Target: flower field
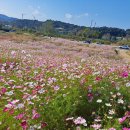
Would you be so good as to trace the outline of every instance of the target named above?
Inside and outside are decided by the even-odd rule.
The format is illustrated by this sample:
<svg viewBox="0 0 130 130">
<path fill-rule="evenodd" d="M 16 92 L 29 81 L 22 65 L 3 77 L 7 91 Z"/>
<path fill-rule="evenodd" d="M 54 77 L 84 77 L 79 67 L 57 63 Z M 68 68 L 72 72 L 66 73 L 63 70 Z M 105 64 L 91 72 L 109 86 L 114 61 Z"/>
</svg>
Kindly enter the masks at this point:
<svg viewBox="0 0 130 130">
<path fill-rule="evenodd" d="M 72 41 L 60 39 L 43 39 L 36 41 L 24 41 L 20 42 L 13 40 L 8 40 L 4 39 L 0 41 L 0 130 L 43 130 L 41 129 L 50 130 L 96 130 L 100 129 L 105 130 L 130 130 L 130 64 L 115 53 L 111 46 L 99 46 L 93 45 L 89 46 L 78 43 L 73 44 L 76 41 Z"/>
</svg>

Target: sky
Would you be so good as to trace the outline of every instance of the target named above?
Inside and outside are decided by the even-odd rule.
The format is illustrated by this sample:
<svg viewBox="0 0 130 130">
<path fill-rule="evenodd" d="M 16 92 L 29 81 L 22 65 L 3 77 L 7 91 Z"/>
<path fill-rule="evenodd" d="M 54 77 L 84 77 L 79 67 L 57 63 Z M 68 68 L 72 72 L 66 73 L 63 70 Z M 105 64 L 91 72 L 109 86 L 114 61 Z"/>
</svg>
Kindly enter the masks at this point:
<svg viewBox="0 0 130 130">
<path fill-rule="evenodd" d="M 90 26 L 92 20 L 92 26 L 100 27 L 102 26 L 115 27 L 127 29 L 130 28 L 130 0 L 0 0 L 0 14 L 4 14 L 9 16 L 18 18 L 22 18 L 22 13 L 24 19 L 37 19 L 41 21 L 44 21 L 48 19 L 56 20 L 74 24 L 84 26 Z"/>
</svg>

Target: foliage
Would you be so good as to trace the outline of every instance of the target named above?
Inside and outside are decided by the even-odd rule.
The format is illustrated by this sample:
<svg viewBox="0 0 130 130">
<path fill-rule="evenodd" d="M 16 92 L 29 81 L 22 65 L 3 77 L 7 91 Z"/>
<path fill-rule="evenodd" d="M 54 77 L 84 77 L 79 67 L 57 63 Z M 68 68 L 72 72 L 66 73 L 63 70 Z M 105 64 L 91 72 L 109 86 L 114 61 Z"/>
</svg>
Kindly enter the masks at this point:
<svg viewBox="0 0 130 130">
<path fill-rule="evenodd" d="M 11 18 L 6 16 L 0 15 L 0 24 L 8 25 L 12 26 L 12 30 L 13 29 L 15 28 L 16 30 L 19 29 L 25 32 L 25 31 L 27 32 L 34 33 L 42 35 L 59 37 L 68 38 L 79 40 L 86 40 L 89 38 L 94 39 L 98 39 L 107 40 L 113 42 L 117 42 L 118 40 L 126 37 L 128 40 L 130 33 L 130 29 L 125 30 L 123 29 L 108 27 L 94 27 L 90 28 L 90 27 L 79 26 L 71 24 L 58 21 L 48 20 L 43 22 L 41 21 L 35 20 L 19 19 Z"/>
</svg>

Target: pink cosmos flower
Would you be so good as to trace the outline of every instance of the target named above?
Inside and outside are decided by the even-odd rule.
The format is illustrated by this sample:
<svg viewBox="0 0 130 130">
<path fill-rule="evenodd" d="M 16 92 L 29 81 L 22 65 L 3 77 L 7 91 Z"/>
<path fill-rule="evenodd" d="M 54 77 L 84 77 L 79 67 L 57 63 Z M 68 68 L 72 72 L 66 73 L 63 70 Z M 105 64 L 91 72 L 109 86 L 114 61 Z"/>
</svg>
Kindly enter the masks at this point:
<svg viewBox="0 0 130 130">
<path fill-rule="evenodd" d="M 24 119 L 21 123 L 21 128 L 22 126 L 23 130 L 27 130 L 27 121 L 25 120 Z"/>
<path fill-rule="evenodd" d="M 48 124 L 46 122 L 42 122 L 41 125 L 42 128 L 45 128 Z"/>
<path fill-rule="evenodd" d="M 6 88 L 2 88 L 0 92 L 2 94 L 3 94 L 8 90 Z"/>
<path fill-rule="evenodd" d="M 126 113 L 126 117 L 130 117 L 130 111 L 127 111 Z"/>
<path fill-rule="evenodd" d="M 14 109 L 11 109 L 9 112 L 10 116 L 11 115 L 14 113 Z"/>
<path fill-rule="evenodd" d="M 89 102 L 92 102 L 93 98 L 94 98 L 92 93 L 88 93 L 87 97 Z"/>
<path fill-rule="evenodd" d="M 14 58 L 16 55 L 16 51 L 11 51 L 11 54 Z"/>
<path fill-rule="evenodd" d="M 19 100 L 14 100 L 10 103 L 13 104 L 15 104 L 19 102 Z"/>
<path fill-rule="evenodd" d="M 101 124 L 96 124 L 92 125 L 92 127 L 96 130 L 101 128 Z"/>
<path fill-rule="evenodd" d="M 125 127 L 121 130 L 130 130 L 130 128 L 127 128 Z"/>
<path fill-rule="evenodd" d="M 74 120 L 74 123 L 77 125 L 81 125 L 86 123 L 86 120 L 83 118 L 82 117 L 78 117 L 78 118 Z"/>
<path fill-rule="evenodd" d="M 123 117 L 119 119 L 119 123 L 123 123 L 126 119 L 126 116 Z"/>
<path fill-rule="evenodd" d="M 57 91 L 61 88 L 59 86 L 55 86 L 54 89 L 56 91 Z"/>
<path fill-rule="evenodd" d="M 19 120 L 23 118 L 24 116 L 24 114 L 22 113 L 18 115 L 15 117 L 15 118 Z"/>
<path fill-rule="evenodd" d="M 40 117 L 40 113 L 39 115 L 36 111 L 37 110 L 33 110 L 32 112 L 33 114 L 32 119 L 36 119 Z"/>
<path fill-rule="evenodd" d="M 128 77 L 129 73 L 125 71 L 124 72 L 123 71 L 121 75 L 123 78 Z"/>
<path fill-rule="evenodd" d="M 10 127 L 9 127 L 5 130 L 10 130 Z"/>
<path fill-rule="evenodd" d="M 34 87 L 37 89 L 35 90 L 39 90 L 43 87 L 39 86 Z"/>
<path fill-rule="evenodd" d="M 107 130 L 117 130 L 114 128 L 110 128 Z"/>
<path fill-rule="evenodd" d="M 37 94 L 37 90 L 32 90 L 32 94 L 34 95 Z"/>
<path fill-rule="evenodd" d="M 9 108 L 5 107 L 3 110 L 3 112 L 5 112 L 9 111 Z"/>
<path fill-rule="evenodd" d="M 100 77 L 96 77 L 96 80 L 99 81 L 103 78 Z"/>
</svg>

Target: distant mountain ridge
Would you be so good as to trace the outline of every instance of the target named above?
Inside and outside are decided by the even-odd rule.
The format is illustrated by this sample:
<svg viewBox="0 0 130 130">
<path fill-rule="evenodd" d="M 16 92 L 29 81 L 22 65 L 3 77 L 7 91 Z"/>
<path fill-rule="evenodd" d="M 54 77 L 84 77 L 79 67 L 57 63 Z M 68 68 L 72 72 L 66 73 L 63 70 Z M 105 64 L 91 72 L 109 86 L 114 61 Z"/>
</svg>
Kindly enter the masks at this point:
<svg viewBox="0 0 130 130">
<path fill-rule="evenodd" d="M 6 25 L 4 26 L 8 27 L 8 26 L 10 27 L 24 30 L 25 31 L 33 32 L 39 34 L 50 36 L 55 36 L 59 37 L 72 38 L 79 40 L 86 40 L 87 38 L 94 39 L 100 39 L 110 41 L 117 41 L 118 39 L 122 39 L 127 36 L 130 37 L 130 29 L 125 30 L 123 29 L 111 27 L 97 27 L 89 28 L 91 27 L 80 26 L 72 24 L 59 21 L 49 20 L 44 21 L 44 22 L 36 20 L 22 19 L 15 18 L 6 16 L 7 15 L 0 14 L 0 26 Z"/>
<path fill-rule="evenodd" d="M 9 17 L 5 15 L 1 14 L 0 15 L 0 21 L 6 22 L 10 22 L 16 20 L 17 20 L 17 18 Z"/>
</svg>

